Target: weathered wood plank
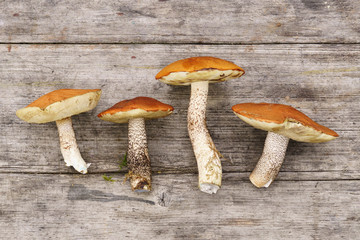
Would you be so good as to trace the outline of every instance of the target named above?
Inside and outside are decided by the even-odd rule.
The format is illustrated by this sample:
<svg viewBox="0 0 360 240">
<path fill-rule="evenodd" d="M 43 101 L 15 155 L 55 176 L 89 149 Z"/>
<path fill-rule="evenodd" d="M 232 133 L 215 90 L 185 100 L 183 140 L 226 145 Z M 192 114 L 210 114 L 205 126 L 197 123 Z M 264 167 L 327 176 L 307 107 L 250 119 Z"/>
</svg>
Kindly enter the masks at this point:
<svg viewBox="0 0 360 240">
<path fill-rule="evenodd" d="M 170 1 L 164 0 L 138 1 L 122 0 L 92 1 L 80 0 L 75 2 L 70 0 L 62 1 L 51 0 L 45 1 L 32 0 L 28 1 L 18 1 L 6 0 L 0 2 L 0 42 L 5 43 L 9 42 L 18 43 L 28 42 L 57 43 L 194 43 L 323 43 L 360 43 L 360 6 L 357 1 L 345 0 L 339 1 L 293 0 L 279 1 L 247 1 L 232 0 L 228 1 L 214 0 L 198 1 L 194 0 L 186 1 Z"/>
<path fill-rule="evenodd" d="M 0 61 L 1 84 L 0 93 L 0 146 L 0 172 L 68 173 L 75 171 L 66 167 L 61 156 L 55 123 L 37 125 L 25 123 L 15 116 L 15 110 L 25 106 L 43 94 L 59 88 L 103 88 L 103 95 L 96 110 L 73 117 L 73 122 L 80 149 L 85 159 L 93 164 L 90 168 L 90 172 L 111 172 L 118 171 L 118 162 L 127 149 L 127 126 L 105 122 L 98 119 L 96 114 L 121 100 L 143 95 L 153 97 L 175 106 L 174 114 L 166 118 L 147 122 L 149 149 L 154 171 L 177 172 L 196 172 L 196 165 L 186 127 L 186 114 L 190 91 L 189 87 L 169 86 L 155 80 L 154 76 L 162 67 L 178 59 L 199 55 L 209 55 L 219 57 L 233 61 L 245 69 L 247 73 L 240 79 L 211 85 L 208 103 L 208 127 L 219 150 L 229 161 L 223 160 L 224 172 L 247 172 L 252 170 L 261 154 L 266 133 L 248 126 L 236 117 L 231 110 L 232 105 L 243 102 L 274 102 L 293 105 L 321 124 L 337 131 L 341 137 L 331 142 L 320 144 L 290 142 L 285 162 L 282 168 L 282 172 L 330 172 L 328 176 L 337 176 L 341 179 L 353 178 L 357 180 L 360 176 L 359 148 L 360 54 L 360 45 L 248 45 L 240 46 L 218 45 L 16 45 L 12 45 L 9 53 L 7 45 L 0 45 L 1 56 Z"/>
<path fill-rule="evenodd" d="M 100 174 L 82 175 L 0 174 L 0 200 L 1 204 L 0 215 L 0 233 L 2 238 L 23 239 L 191 239 L 263 239 L 265 235 L 267 239 L 357 239 L 360 233 L 359 227 L 360 203 L 360 181 L 320 181 L 298 182 L 277 181 L 268 189 L 257 189 L 249 182 L 244 182 L 239 179 L 237 174 L 225 174 L 223 188 L 215 195 L 209 195 L 199 192 L 196 186 L 197 175 L 156 175 L 153 180 L 154 191 L 149 194 L 137 194 L 130 191 L 128 184 L 123 185 L 118 182 L 112 183 L 104 181 Z M 124 175 L 116 173 L 115 178 L 122 180 Z"/>
</svg>

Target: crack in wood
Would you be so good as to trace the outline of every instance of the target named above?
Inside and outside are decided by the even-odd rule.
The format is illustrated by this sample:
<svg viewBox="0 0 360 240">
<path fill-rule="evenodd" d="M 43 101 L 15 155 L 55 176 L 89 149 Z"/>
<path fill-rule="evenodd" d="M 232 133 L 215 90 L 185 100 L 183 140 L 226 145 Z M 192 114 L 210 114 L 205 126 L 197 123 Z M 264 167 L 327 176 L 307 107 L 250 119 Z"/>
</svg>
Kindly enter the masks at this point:
<svg viewBox="0 0 360 240">
<path fill-rule="evenodd" d="M 74 201 L 82 201 L 84 200 L 100 202 L 124 201 L 132 201 L 145 203 L 151 205 L 155 205 L 154 201 L 147 200 L 140 198 L 131 197 L 124 195 L 117 195 L 110 193 L 103 192 L 99 190 L 94 190 L 88 189 L 85 185 L 79 184 L 74 184 L 69 187 L 68 195 L 68 199 Z"/>
</svg>

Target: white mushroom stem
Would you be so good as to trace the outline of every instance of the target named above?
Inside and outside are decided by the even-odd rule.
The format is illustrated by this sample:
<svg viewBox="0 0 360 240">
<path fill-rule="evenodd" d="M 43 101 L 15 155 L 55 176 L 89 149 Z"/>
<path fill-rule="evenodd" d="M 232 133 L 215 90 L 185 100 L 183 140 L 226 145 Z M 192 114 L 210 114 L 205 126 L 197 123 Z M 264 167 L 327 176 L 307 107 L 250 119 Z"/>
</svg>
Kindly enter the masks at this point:
<svg viewBox="0 0 360 240">
<path fill-rule="evenodd" d="M 146 119 L 142 118 L 129 119 L 128 132 L 128 141 L 129 141 L 127 157 L 127 164 L 129 171 L 130 182 L 132 189 L 137 192 L 147 192 L 151 190 L 151 170 L 150 159 L 148 153 L 147 140 L 146 135 L 145 124 L 145 120 Z"/>
<path fill-rule="evenodd" d="M 76 170 L 81 173 L 85 174 L 87 173 L 87 169 L 90 165 L 85 162 L 81 156 L 80 152 L 77 145 L 75 137 L 75 134 L 73 130 L 72 122 L 70 117 L 55 121 L 57 126 L 59 134 L 61 151 L 64 158 L 64 160 L 67 166 L 73 166 L 75 170 Z"/>
<path fill-rule="evenodd" d="M 188 111 L 188 130 L 190 139 L 192 143 L 193 149 L 197 162 L 199 177 L 199 187 L 201 191 L 211 194 L 217 192 L 221 185 L 222 171 L 221 163 L 219 153 L 216 149 L 211 137 L 206 126 L 206 109 L 208 90 L 208 81 L 198 82 L 191 83 L 191 96 Z"/>
<path fill-rule="evenodd" d="M 268 132 L 265 142 L 263 153 L 258 162 L 255 168 L 250 176 L 250 181 L 257 187 L 268 187 L 273 181 L 277 176 L 280 170 L 282 164 L 284 160 L 287 147 L 288 146 L 289 138 L 279 134 L 271 132 Z"/>
</svg>

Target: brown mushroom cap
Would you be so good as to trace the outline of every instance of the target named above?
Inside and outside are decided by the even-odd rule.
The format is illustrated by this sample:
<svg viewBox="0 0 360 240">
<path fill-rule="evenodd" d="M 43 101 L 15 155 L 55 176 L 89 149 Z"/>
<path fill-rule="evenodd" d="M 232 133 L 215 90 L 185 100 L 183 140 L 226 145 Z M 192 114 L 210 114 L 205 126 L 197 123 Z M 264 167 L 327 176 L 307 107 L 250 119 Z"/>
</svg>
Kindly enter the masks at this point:
<svg viewBox="0 0 360 240">
<path fill-rule="evenodd" d="M 101 89 L 59 89 L 46 94 L 42 96 L 30 104 L 26 107 L 18 110 L 16 114 L 19 118 L 27 122 L 34 123 L 43 123 L 60 120 L 77 114 L 91 110 L 96 107 L 101 95 Z"/>
<path fill-rule="evenodd" d="M 281 134 L 294 140 L 305 142 L 324 142 L 332 140 L 339 136 L 338 134 L 332 130 L 315 122 L 311 119 L 301 112 L 290 106 L 280 104 L 258 103 L 243 103 L 232 106 L 232 109 L 239 118 L 256 128 Z"/>
<path fill-rule="evenodd" d="M 124 100 L 116 104 L 110 108 L 98 114 L 98 117 L 103 120 L 118 123 L 125 123 L 134 118 L 140 118 L 151 119 L 164 117 L 170 115 L 174 109 L 171 105 L 165 104 L 155 99 L 147 97 L 138 97 L 128 100 Z"/>
<path fill-rule="evenodd" d="M 172 63 L 164 68 L 156 75 L 156 79 L 168 84 L 175 85 L 188 85 L 194 82 L 203 81 L 216 82 L 220 82 L 235 78 L 242 76 L 245 72 L 242 68 L 231 62 L 218 58 L 206 56 L 204 57 L 193 57 L 185 59 L 180 60 Z"/>
</svg>

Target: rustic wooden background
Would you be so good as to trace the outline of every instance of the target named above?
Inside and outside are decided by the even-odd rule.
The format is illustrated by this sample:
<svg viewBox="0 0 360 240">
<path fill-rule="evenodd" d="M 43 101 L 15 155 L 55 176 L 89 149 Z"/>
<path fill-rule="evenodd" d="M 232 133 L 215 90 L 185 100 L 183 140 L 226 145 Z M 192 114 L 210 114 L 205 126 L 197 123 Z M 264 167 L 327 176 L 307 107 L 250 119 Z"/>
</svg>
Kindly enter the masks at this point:
<svg viewBox="0 0 360 240">
<path fill-rule="evenodd" d="M 345 0 L 223 1 L 218 0 L 198 1 L 153 0 L 149 1 L 109 0 L 104 1 L 36 0 L 24 1 L 2 0 L 0 7 L 0 239 L 300 239 L 358 239 L 360 232 L 360 163 L 359 159 L 360 93 L 360 5 L 358 1 Z M 210 86 L 207 117 L 209 129 L 217 147 L 226 158 L 223 162 L 223 186 L 215 196 L 198 191 L 196 163 L 186 129 L 186 114 L 190 91 L 190 87 L 168 86 L 153 79 L 159 70 L 173 61 L 192 56 L 214 56 L 232 61 L 245 69 L 246 73 L 242 78 Z M 266 133 L 246 125 L 232 113 L 231 106 L 242 102 L 270 102 L 288 104 L 302 111 L 316 121 L 338 132 L 341 137 L 328 143 L 317 144 L 290 142 L 285 162 L 277 179 L 268 189 L 256 189 L 247 178 L 261 154 Z M 147 96 L 156 98 L 175 107 L 174 114 L 166 118 L 146 122 L 153 173 L 153 191 L 148 194 L 137 194 L 130 191 L 129 183 L 121 184 L 127 169 L 119 170 L 118 165 L 127 148 L 127 126 L 100 121 L 95 115 L 119 101 L 138 96 Z M 92 163 L 88 175 L 81 175 L 65 166 L 60 152 L 58 135 L 55 123 L 41 124 L 28 124 L 15 117 L 15 111 L 25 106 L 43 94 L 59 88 L 102 88 L 103 94 L 96 110 L 73 117 L 74 127 L 80 149 L 85 160 Z M 104 173 L 118 182 L 109 182 L 102 179 Z"/>
</svg>

